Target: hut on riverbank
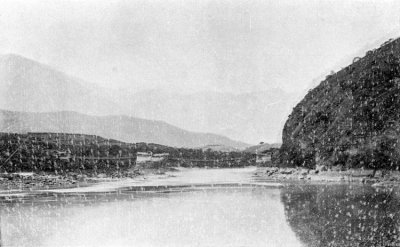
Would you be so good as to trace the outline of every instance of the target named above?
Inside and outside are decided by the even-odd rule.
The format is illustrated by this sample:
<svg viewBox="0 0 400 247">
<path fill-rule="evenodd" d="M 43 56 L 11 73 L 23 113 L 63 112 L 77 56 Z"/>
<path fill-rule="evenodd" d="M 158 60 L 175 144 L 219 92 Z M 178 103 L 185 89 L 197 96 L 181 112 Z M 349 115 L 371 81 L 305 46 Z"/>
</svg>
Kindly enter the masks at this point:
<svg viewBox="0 0 400 247">
<path fill-rule="evenodd" d="M 137 152 L 136 162 L 136 166 L 143 168 L 150 168 L 161 167 L 165 166 L 166 163 L 169 157 L 169 153 L 164 153 L 154 154 L 151 152 Z"/>
</svg>

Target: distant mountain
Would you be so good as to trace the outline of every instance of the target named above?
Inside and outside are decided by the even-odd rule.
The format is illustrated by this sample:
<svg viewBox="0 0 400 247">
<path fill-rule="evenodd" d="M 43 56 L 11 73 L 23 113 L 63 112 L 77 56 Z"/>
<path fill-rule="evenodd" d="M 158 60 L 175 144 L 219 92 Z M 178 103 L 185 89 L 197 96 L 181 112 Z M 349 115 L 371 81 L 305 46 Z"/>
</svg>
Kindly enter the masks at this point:
<svg viewBox="0 0 400 247">
<path fill-rule="evenodd" d="M 0 132 L 24 133 L 29 132 L 53 132 L 90 134 L 132 143 L 143 142 L 160 144 L 175 147 L 197 147 L 212 144 L 217 144 L 235 147 L 236 148 L 244 148 L 248 146 L 247 144 L 235 141 L 223 136 L 212 134 L 191 132 L 176 127 L 161 121 L 157 121 L 147 120 L 120 115 L 110 116 L 91 116 L 73 112 L 33 113 L 8 111 L 0 110 Z"/>
<path fill-rule="evenodd" d="M 222 145 L 216 144 L 212 145 L 207 145 L 200 148 L 204 151 L 209 150 L 213 151 L 226 152 L 236 152 L 241 151 L 237 148 L 236 148 L 229 146 Z"/>
<path fill-rule="evenodd" d="M 73 111 L 91 115 L 125 115 L 144 119 L 161 120 L 186 130 L 198 132 L 214 133 L 247 143 L 258 143 L 262 141 L 274 142 L 280 140 L 282 126 L 294 104 L 295 96 L 277 88 L 266 91 L 247 93 L 237 95 L 228 93 L 206 92 L 187 94 L 180 93 L 178 88 L 173 88 L 171 92 L 157 90 L 142 92 L 134 92 L 118 90 L 106 89 L 66 74 L 51 67 L 17 55 L 12 54 L 0 56 L 0 109 L 27 112 L 42 112 Z"/>
<path fill-rule="evenodd" d="M 48 66 L 26 58 L 16 55 L 11 54 L 0 56 L 0 109 L 4 109 L 18 111 L 39 112 L 63 111 L 78 111 L 83 113 L 96 115 L 119 114 L 120 107 L 111 98 L 106 95 L 104 90 L 96 86 L 58 71 Z"/>
<path fill-rule="evenodd" d="M 132 114 L 137 117 L 148 119 L 161 119 L 177 126 L 190 130 L 204 132 L 211 132 L 220 134 L 238 140 L 250 143 L 259 143 L 260 141 L 279 142 L 283 124 L 294 104 L 295 96 L 279 89 L 272 89 L 269 91 L 264 91 L 234 95 L 236 94 L 212 92 L 205 92 L 190 94 L 183 94 L 156 90 L 138 93 L 131 97 L 129 105 L 133 106 Z"/>
<path fill-rule="evenodd" d="M 262 153 L 264 151 L 268 150 L 272 148 L 280 148 L 281 144 L 279 143 L 271 143 L 273 144 L 266 143 L 262 143 L 264 144 L 254 145 L 256 146 L 251 146 L 243 150 L 244 152 L 253 153 Z"/>
</svg>

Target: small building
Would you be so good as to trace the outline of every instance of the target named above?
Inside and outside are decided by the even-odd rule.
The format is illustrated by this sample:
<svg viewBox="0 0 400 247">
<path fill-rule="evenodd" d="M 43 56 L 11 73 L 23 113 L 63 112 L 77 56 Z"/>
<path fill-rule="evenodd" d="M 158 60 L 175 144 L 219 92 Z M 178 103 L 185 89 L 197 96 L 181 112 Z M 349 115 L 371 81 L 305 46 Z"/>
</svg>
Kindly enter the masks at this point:
<svg viewBox="0 0 400 247">
<path fill-rule="evenodd" d="M 154 154 L 152 157 L 152 162 L 161 162 L 165 160 L 169 157 L 169 153 L 162 153 L 158 154 Z"/>
<path fill-rule="evenodd" d="M 163 163 L 168 159 L 169 155 L 169 153 L 166 153 L 154 154 L 151 152 L 139 152 L 137 153 L 136 164 L 144 166 L 142 165 L 150 166 Z"/>
<path fill-rule="evenodd" d="M 152 158 L 152 152 L 137 152 L 137 156 L 136 163 L 139 164 L 144 163 L 151 162 Z"/>
<path fill-rule="evenodd" d="M 270 162 L 271 160 L 271 154 L 257 154 L 256 159 L 256 163 L 263 163 Z"/>
<path fill-rule="evenodd" d="M 256 152 L 256 165 L 261 166 L 274 166 L 273 161 L 275 161 L 279 155 L 279 148 L 270 148 L 268 149 L 260 152 Z"/>
<path fill-rule="evenodd" d="M 256 163 L 258 164 L 262 163 L 271 162 L 272 156 L 272 152 L 270 151 L 264 151 L 266 152 L 258 153 L 256 155 Z"/>
<path fill-rule="evenodd" d="M 48 153 L 54 158 L 62 160 L 66 160 L 69 161 L 72 157 L 71 152 L 69 149 L 65 151 L 55 150 L 49 150 Z"/>
</svg>

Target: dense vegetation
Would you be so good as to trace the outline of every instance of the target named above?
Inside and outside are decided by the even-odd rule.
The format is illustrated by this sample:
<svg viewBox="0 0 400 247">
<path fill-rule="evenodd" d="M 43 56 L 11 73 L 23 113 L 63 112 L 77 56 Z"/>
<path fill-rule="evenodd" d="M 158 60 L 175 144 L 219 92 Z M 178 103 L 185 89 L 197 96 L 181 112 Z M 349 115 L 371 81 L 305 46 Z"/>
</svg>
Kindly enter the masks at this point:
<svg viewBox="0 0 400 247">
<path fill-rule="evenodd" d="M 174 148 L 156 144 L 138 143 L 127 143 L 92 135 L 53 133 L 32 133 L 24 134 L 0 133 L 0 169 L 9 172 L 21 171 L 50 172 L 62 173 L 82 171 L 97 172 L 109 172 L 128 169 L 136 167 L 136 152 L 169 153 L 169 158 L 161 165 L 168 166 L 173 166 L 224 167 L 239 167 L 254 164 L 254 156 L 250 154 L 238 152 L 231 152 L 227 153 L 208 150 L 178 148 Z"/>
<path fill-rule="evenodd" d="M 398 169 L 400 165 L 400 150 L 398 145 L 400 133 L 400 39 L 387 41 L 378 49 L 367 52 L 366 57 L 354 59 L 352 64 L 336 73 L 332 73 L 314 89 L 310 91 L 305 97 L 293 110 L 284 127 L 283 134 L 283 144 L 280 151 L 279 164 L 285 166 L 301 166 L 313 168 L 319 165 L 329 166 L 340 165 L 347 168 L 356 167 Z"/>
</svg>

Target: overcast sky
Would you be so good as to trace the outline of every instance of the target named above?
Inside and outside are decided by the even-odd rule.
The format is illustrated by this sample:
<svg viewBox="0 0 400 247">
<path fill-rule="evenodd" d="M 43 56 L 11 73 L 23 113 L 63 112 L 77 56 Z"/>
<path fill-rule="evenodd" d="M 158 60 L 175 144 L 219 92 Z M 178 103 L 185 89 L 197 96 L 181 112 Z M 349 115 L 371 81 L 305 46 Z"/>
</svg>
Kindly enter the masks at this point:
<svg viewBox="0 0 400 247">
<path fill-rule="evenodd" d="M 204 0 L 166 1 L 99 1 L 4 1 L 0 1 L 0 53 L 16 53 L 50 65 L 75 76 L 109 87 L 128 88 L 136 91 L 156 88 L 171 89 L 187 92 L 209 90 L 226 91 L 237 93 L 246 91 L 267 90 L 272 87 L 280 87 L 287 90 L 300 90 L 309 86 L 315 78 L 350 62 L 354 56 L 376 46 L 378 42 L 400 35 L 400 1 L 309 1 L 292 0 L 288 1 L 208 1 Z"/>
</svg>

